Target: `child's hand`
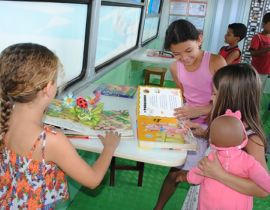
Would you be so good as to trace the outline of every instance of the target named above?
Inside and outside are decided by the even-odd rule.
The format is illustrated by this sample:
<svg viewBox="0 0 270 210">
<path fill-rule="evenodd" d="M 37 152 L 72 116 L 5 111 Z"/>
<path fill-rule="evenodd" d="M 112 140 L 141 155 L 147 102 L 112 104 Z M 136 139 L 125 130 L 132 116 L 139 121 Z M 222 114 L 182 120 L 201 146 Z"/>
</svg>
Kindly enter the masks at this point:
<svg viewBox="0 0 270 210">
<path fill-rule="evenodd" d="M 187 171 L 180 171 L 177 173 L 176 182 L 187 182 Z"/>
<path fill-rule="evenodd" d="M 200 175 L 208 177 L 216 180 L 220 177 L 222 177 L 222 174 L 225 172 L 218 158 L 216 153 L 210 153 L 212 154 L 211 159 L 210 161 L 208 157 L 205 157 L 199 162 L 198 167 L 201 171 L 202 175 L 201 173 Z"/>
<path fill-rule="evenodd" d="M 185 107 L 180 107 L 175 109 L 174 111 L 175 111 L 174 115 L 180 120 L 182 120 L 194 118 L 199 117 L 201 114 L 197 108 L 196 107 L 184 106 Z"/>
<path fill-rule="evenodd" d="M 194 136 L 201 137 L 205 137 L 205 134 L 206 130 L 198 123 L 191 122 L 190 120 L 186 120 L 185 123 L 185 125 L 186 127 L 191 129 Z"/>
<path fill-rule="evenodd" d="M 122 135 L 117 132 L 116 132 L 108 131 L 110 132 L 106 132 L 105 136 L 99 135 L 98 136 L 102 143 L 104 147 L 104 149 L 112 149 L 114 151 L 117 147 L 119 144 L 121 136 Z"/>
</svg>

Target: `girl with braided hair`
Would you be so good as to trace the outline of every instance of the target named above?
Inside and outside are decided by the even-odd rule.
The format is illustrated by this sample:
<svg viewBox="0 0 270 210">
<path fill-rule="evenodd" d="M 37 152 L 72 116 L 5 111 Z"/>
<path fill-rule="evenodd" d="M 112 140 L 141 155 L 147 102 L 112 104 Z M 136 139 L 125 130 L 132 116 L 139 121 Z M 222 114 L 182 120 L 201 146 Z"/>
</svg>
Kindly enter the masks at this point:
<svg viewBox="0 0 270 210">
<path fill-rule="evenodd" d="M 1 98 L 0 136 L 0 209 L 54 209 L 57 201 L 68 198 L 67 183 L 65 177 L 65 173 L 80 183 L 90 188 L 95 188 L 102 180 L 108 168 L 114 152 L 120 141 L 120 134 L 109 132 L 104 136 L 100 136 L 104 148 L 99 158 L 91 167 L 81 158 L 65 136 L 60 132 L 44 127 L 42 123 L 43 114 L 45 110 L 55 96 L 57 89 L 57 73 L 63 67 L 56 55 L 47 48 L 38 44 L 26 43 L 22 43 L 7 47 L 0 55 L 0 100 Z"/>
</svg>

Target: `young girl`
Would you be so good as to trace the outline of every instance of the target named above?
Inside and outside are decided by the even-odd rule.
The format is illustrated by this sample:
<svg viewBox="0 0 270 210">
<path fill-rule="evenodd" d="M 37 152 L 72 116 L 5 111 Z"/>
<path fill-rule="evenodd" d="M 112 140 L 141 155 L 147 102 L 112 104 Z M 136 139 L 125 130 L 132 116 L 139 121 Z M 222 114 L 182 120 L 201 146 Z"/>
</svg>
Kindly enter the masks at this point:
<svg viewBox="0 0 270 210">
<path fill-rule="evenodd" d="M 13 45 L 5 49 L 0 55 L 1 118 L 0 149 L 0 209 L 50 209 L 55 207 L 57 201 L 63 199 L 68 199 L 68 194 L 67 185 L 64 172 L 71 177 L 82 184 L 90 188 L 95 188 L 102 180 L 108 168 L 114 152 L 120 140 L 120 135 L 116 133 L 107 133 L 105 137 L 100 136 L 104 148 L 98 160 L 91 167 L 81 158 L 68 140 L 61 132 L 57 132 L 45 127 L 42 123 L 43 113 L 54 97 L 57 89 L 57 73 L 62 67 L 59 60 L 54 53 L 45 47 L 37 44 L 27 43 Z"/>
<path fill-rule="evenodd" d="M 255 70 L 247 64 L 235 64 L 233 65 L 229 65 L 220 69 L 213 77 L 214 91 L 212 99 L 213 99 L 213 107 L 211 115 L 210 123 L 217 117 L 224 114 L 227 108 L 231 108 L 234 111 L 239 110 L 242 115 L 242 120 L 247 132 L 248 138 L 248 142 L 244 149 L 249 154 L 253 156 L 267 171 L 267 167 L 265 159 L 266 141 L 263 133 L 259 116 L 259 112 L 260 94 L 261 90 L 260 85 L 260 80 Z M 216 155 L 214 155 L 212 162 L 205 158 L 199 162 L 198 166 L 204 176 L 214 179 L 240 193 L 252 196 L 263 197 L 269 194 L 263 190 L 250 180 L 236 176 L 224 170 L 220 164 Z M 182 209 L 187 210 L 193 210 L 197 209 L 198 192 L 198 188 L 191 187 L 184 203 Z M 200 125 L 196 123 L 189 123 L 188 126 L 194 129 L 194 134 L 201 135 L 205 132 Z"/>
<path fill-rule="evenodd" d="M 192 119 L 192 121 L 197 122 L 201 124 L 205 124 L 205 118 L 211 109 L 211 103 L 210 105 L 212 90 L 212 77 L 217 70 L 227 64 L 221 56 L 212 54 L 201 50 L 200 47 L 202 43 L 202 39 L 194 25 L 185 20 L 177 20 L 169 26 L 166 32 L 164 47 L 172 52 L 177 60 L 171 65 L 170 69 L 173 79 L 182 91 L 186 103 L 184 107 L 176 109 L 176 116 L 181 119 Z M 178 168 L 172 168 L 164 181 L 155 209 L 162 209 L 175 190 L 177 185 L 176 177 L 180 174 L 184 174 L 184 176 L 189 169 L 197 165 L 197 162 L 202 158 L 207 146 L 207 140 L 198 137 L 197 141 L 199 145 L 199 151 L 195 152 L 189 152 L 185 164 Z"/>
<path fill-rule="evenodd" d="M 241 119 L 241 112 L 238 111 L 234 112 L 228 109 L 225 114 L 220 116 L 213 120 L 210 126 L 210 133 L 209 135 L 210 147 L 213 151 L 207 156 L 210 161 L 215 151 L 224 169 L 229 173 L 250 179 L 256 183 L 256 184 L 270 193 L 270 175 L 266 169 L 257 161 L 253 157 L 241 149 L 247 145 L 248 139 L 246 131 Z M 198 210 L 219 209 L 240 209 L 251 210 L 253 206 L 252 197 L 238 192 L 230 188 L 214 179 L 199 175 L 201 172 L 198 167 L 194 167 L 188 172 L 187 179 L 190 184 L 199 184 L 200 186 Z"/>
</svg>

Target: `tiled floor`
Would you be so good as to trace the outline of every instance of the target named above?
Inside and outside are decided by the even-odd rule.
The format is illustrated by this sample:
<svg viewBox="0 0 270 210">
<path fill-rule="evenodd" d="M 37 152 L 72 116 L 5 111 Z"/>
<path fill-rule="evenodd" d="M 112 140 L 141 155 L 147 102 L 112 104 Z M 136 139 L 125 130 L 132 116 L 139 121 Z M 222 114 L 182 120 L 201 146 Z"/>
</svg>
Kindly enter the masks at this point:
<svg viewBox="0 0 270 210">
<path fill-rule="evenodd" d="M 85 210 L 89 209 L 94 210 L 149 210 L 153 209 L 155 203 L 163 180 L 169 168 L 147 164 L 146 163 L 142 187 L 137 187 L 137 172 L 133 171 L 116 171 L 116 186 L 112 187 L 109 186 L 109 174 L 105 177 L 104 182 L 95 190 L 89 190 L 85 188 L 81 188 L 72 202 L 68 209 L 73 210 Z M 183 184 L 178 187 L 175 193 L 166 206 L 165 210 L 180 210 L 184 199 L 188 190 L 189 186 L 188 184 Z M 270 97 L 268 95 L 263 98 L 263 105 L 261 113 L 265 131 L 269 137 L 270 131 L 270 112 L 268 109 L 267 111 Z M 254 205 L 254 210 L 270 210 L 270 195 L 264 199 L 255 198 Z M 128 160 L 118 159 L 119 162 L 130 164 L 136 162 L 126 161 Z M 267 162 L 270 169 L 270 161 Z M 93 161 L 95 157 L 93 153 Z"/>
</svg>

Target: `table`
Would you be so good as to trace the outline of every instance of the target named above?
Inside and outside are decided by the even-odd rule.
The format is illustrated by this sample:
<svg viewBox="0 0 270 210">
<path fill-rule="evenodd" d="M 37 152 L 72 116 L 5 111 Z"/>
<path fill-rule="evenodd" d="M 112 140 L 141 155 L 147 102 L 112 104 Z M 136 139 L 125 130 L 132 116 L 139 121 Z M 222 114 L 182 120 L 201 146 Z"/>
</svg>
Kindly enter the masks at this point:
<svg viewBox="0 0 270 210">
<path fill-rule="evenodd" d="M 155 57 L 147 56 L 146 51 L 145 49 L 142 49 L 131 56 L 130 60 L 135 63 L 146 63 L 152 66 L 163 67 L 167 68 L 169 70 L 170 64 L 176 60 L 173 58 Z M 165 76 L 165 80 L 168 80 L 173 81 L 170 71 L 168 71 L 167 72 Z"/>
<path fill-rule="evenodd" d="M 186 151 L 175 150 L 157 149 L 143 149 L 138 147 L 136 127 L 136 96 L 132 99 L 110 96 L 105 96 L 101 95 L 101 101 L 104 102 L 104 109 L 111 110 L 128 110 L 130 114 L 134 133 L 134 137 L 129 139 L 121 140 L 119 145 L 114 154 L 115 157 L 118 157 L 136 161 L 169 167 L 173 167 L 181 165 L 185 162 L 186 156 Z M 102 151 L 103 147 L 102 143 L 97 139 L 83 140 L 75 139 L 71 139 L 72 144 L 78 149 L 99 153 Z M 93 90 L 98 86 L 93 84 L 86 88 L 79 94 L 84 95 L 92 95 Z"/>
<path fill-rule="evenodd" d="M 172 62 L 176 60 L 174 58 L 170 58 L 158 57 L 147 56 L 146 51 L 147 50 L 143 50 L 141 51 L 140 51 L 136 53 L 132 56 L 131 57 L 130 59 L 133 61 L 145 62 L 150 63 L 158 64 L 165 67 L 169 67 Z"/>
</svg>

